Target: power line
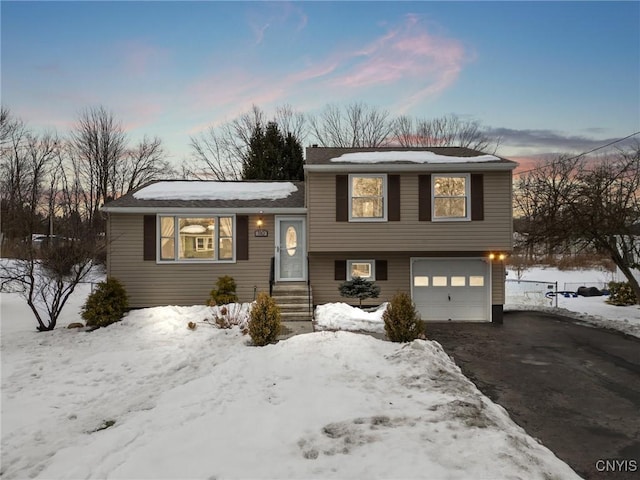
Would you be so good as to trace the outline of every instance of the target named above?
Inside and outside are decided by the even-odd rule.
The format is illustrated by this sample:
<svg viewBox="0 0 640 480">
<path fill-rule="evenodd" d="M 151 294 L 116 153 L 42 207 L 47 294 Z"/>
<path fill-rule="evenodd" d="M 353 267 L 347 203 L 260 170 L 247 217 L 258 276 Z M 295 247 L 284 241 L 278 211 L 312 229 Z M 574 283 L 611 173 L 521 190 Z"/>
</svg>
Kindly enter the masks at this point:
<svg viewBox="0 0 640 480">
<path fill-rule="evenodd" d="M 569 158 L 564 158 L 558 160 L 560 161 L 570 161 L 589 154 L 602 149 L 623 141 L 636 135 L 640 134 L 640 131 L 633 133 L 624 137 L 595 148 L 591 150 L 574 156 Z M 544 168 L 544 166 L 540 166 L 531 169 L 514 173 L 514 176 L 532 172 Z"/>
</svg>

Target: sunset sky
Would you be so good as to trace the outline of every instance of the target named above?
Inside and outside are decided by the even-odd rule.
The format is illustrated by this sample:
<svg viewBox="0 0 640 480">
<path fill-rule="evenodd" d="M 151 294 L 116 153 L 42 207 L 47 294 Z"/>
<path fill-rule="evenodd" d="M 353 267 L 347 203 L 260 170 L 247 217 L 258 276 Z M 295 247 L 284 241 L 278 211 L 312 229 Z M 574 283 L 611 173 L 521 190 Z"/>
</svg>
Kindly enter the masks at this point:
<svg viewBox="0 0 640 480">
<path fill-rule="evenodd" d="M 256 104 L 268 113 L 286 103 L 305 113 L 316 113 L 329 103 L 344 104 L 360 101 L 392 113 L 430 118 L 450 114 L 477 120 L 503 138 L 498 154 L 515 157 L 551 152 L 581 152 L 640 130 L 640 2 L 107 2 L 1 2 L 1 103 L 36 130 L 52 129 L 66 134 L 83 108 L 102 104 L 111 110 L 135 139 L 145 134 L 161 136 L 174 164 L 190 154 L 189 137 L 234 118 Z"/>
</svg>

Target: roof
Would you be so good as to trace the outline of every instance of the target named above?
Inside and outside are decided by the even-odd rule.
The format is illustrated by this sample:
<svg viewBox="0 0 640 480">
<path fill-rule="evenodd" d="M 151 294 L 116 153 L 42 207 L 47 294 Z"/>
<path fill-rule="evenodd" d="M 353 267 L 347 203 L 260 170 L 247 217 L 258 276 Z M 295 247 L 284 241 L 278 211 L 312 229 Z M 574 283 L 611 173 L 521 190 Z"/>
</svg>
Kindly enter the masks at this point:
<svg viewBox="0 0 640 480">
<path fill-rule="evenodd" d="M 304 211 L 304 182 L 296 181 L 237 181 L 166 180 L 152 182 L 105 205 L 102 210 L 108 212 L 136 213 L 155 212 L 173 212 L 179 209 L 195 212 L 201 210 L 214 211 L 218 210 L 239 212 L 290 213 Z"/>
<path fill-rule="evenodd" d="M 464 147 L 386 147 L 352 148 L 312 147 L 306 149 L 306 162 L 305 169 L 309 171 L 361 171 L 374 168 L 388 170 L 427 170 L 439 171 L 456 169 L 475 170 L 511 170 L 518 166 L 516 162 L 500 157 Z"/>
</svg>

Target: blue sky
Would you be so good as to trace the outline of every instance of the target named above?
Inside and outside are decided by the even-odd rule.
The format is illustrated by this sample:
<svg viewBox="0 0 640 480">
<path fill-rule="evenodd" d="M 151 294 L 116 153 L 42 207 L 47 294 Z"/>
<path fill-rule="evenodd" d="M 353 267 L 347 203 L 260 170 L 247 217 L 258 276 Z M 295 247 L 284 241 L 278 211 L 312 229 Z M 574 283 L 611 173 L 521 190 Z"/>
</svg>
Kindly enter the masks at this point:
<svg viewBox="0 0 640 480">
<path fill-rule="evenodd" d="M 83 108 L 102 104 L 113 112 L 135 139 L 145 134 L 160 136 L 176 164 L 190 153 L 189 137 L 234 118 L 256 104 L 268 113 L 284 103 L 306 113 L 316 113 L 329 103 L 345 104 L 360 101 L 399 114 L 430 118 L 450 114 L 477 120 L 504 137 L 499 153 L 508 156 L 564 151 L 579 152 L 640 130 L 640 2 L 19 2 L 1 1 L 1 102 L 35 129 L 53 129 L 66 134 Z"/>
</svg>

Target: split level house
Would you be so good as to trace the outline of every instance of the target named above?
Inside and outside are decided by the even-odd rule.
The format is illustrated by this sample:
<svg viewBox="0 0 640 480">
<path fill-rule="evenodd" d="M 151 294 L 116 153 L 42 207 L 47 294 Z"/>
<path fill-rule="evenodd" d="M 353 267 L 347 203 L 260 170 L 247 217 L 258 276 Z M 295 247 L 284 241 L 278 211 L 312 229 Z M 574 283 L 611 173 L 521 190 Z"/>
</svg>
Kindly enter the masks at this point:
<svg viewBox="0 0 640 480">
<path fill-rule="evenodd" d="M 298 319 L 310 314 L 314 305 L 343 301 L 338 286 L 355 275 L 372 280 L 382 289 L 377 303 L 389 300 L 397 292 L 409 292 L 424 321 L 502 321 L 505 288 L 505 256 L 512 251 L 512 171 L 517 163 L 467 148 L 339 148 L 307 147 L 303 182 L 241 181 L 157 181 L 104 205 L 108 218 L 107 274 L 121 280 L 129 294 L 131 307 L 204 304 L 219 276 L 230 275 L 236 280 L 239 301 L 252 301 L 258 292 L 271 292 L 283 304 L 302 304 L 298 312 L 288 313 Z"/>
</svg>

